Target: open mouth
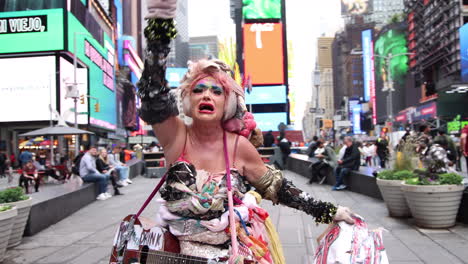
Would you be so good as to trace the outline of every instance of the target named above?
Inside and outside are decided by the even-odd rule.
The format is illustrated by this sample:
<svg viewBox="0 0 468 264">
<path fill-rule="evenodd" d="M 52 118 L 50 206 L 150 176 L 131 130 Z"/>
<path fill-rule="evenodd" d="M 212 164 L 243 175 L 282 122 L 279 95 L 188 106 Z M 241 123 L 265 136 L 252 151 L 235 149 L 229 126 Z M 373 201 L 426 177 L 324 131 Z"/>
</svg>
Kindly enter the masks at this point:
<svg viewBox="0 0 468 264">
<path fill-rule="evenodd" d="M 213 113 L 214 111 L 214 106 L 212 104 L 208 103 L 201 103 L 199 106 L 199 112 L 202 113 Z"/>
</svg>

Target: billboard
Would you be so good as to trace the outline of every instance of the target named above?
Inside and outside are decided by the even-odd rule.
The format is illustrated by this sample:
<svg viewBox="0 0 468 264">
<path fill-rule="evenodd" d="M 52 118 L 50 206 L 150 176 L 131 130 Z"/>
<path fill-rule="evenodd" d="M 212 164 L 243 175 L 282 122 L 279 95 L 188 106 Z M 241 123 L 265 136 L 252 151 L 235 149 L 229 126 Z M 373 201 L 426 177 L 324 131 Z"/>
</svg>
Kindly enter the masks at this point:
<svg viewBox="0 0 468 264">
<path fill-rule="evenodd" d="M 367 0 L 341 0 L 341 11 L 342 15 L 346 16 L 349 15 L 358 15 L 366 13 L 369 11 L 369 1 Z"/>
<path fill-rule="evenodd" d="M 245 23 L 243 29 L 244 51 L 244 70 L 246 75 L 251 77 L 252 83 L 253 85 L 278 84 L 284 84 L 284 66 L 283 43 L 283 23 Z"/>
<path fill-rule="evenodd" d="M 64 46 L 63 9 L 49 9 L 47 10 L 34 10 L 26 11 L 0 12 L 0 54 L 5 53 L 36 52 L 41 51 L 63 50 Z"/>
<path fill-rule="evenodd" d="M 50 120 L 49 103 L 55 110 L 56 104 L 56 67 L 55 56 L 43 56 L 39 57 L 11 58 L 0 59 L 0 71 L 2 75 L 0 83 L 0 111 L 3 115 L 0 115 L 0 122 L 33 121 L 41 121 Z M 54 121 L 57 118 L 53 117 Z"/>
<path fill-rule="evenodd" d="M 468 24 L 466 24 L 459 28 L 460 45 L 461 59 L 461 78 L 463 82 L 468 82 Z"/>
<path fill-rule="evenodd" d="M 368 30 L 362 31 L 361 35 L 362 39 L 363 57 L 363 62 L 364 84 L 364 101 L 371 103 L 369 105 L 372 109 L 372 123 L 375 125 L 377 122 L 376 96 L 375 85 L 375 79 L 374 56 L 374 50 L 372 36 L 372 30 L 370 29 Z"/>
<path fill-rule="evenodd" d="M 180 86 L 180 82 L 189 69 L 187 68 L 167 68 L 166 71 L 166 80 L 167 80 L 170 87 L 178 87 Z"/>
<path fill-rule="evenodd" d="M 74 100 L 71 98 L 64 98 L 67 91 L 67 85 L 74 83 L 74 68 L 73 64 L 69 62 L 64 58 L 60 57 L 60 98 L 60 112 L 62 116 L 67 122 L 71 123 L 75 123 L 73 108 L 74 110 Z M 87 96 L 88 92 L 88 72 L 87 68 L 77 68 L 77 79 L 76 81 L 79 94 L 83 99 L 83 104 L 81 103 L 81 99 L 78 99 L 77 110 L 78 110 L 77 123 L 80 124 L 88 124 L 88 100 Z"/>
<path fill-rule="evenodd" d="M 352 121 L 353 133 L 356 134 L 360 134 L 362 133 L 361 128 L 361 115 L 362 105 L 360 104 L 356 104 L 352 109 Z"/>
<path fill-rule="evenodd" d="M 95 40 L 87 30 L 77 19 L 72 13 L 68 12 L 68 50 L 73 53 L 73 42 L 76 37 L 77 47 L 76 46 L 77 57 L 88 67 L 89 83 L 89 108 L 89 124 L 110 130 L 115 130 L 117 123 L 117 117 L 115 83 L 115 75 L 113 55 L 110 49 L 114 49 L 112 39 L 104 33 L 104 46 Z M 99 109 L 96 109 L 96 104 L 99 104 Z M 76 31 L 80 34 L 75 34 Z"/>
<path fill-rule="evenodd" d="M 286 124 L 287 120 L 287 113 L 285 112 L 272 112 L 270 113 L 254 113 L 254 118 L 257 125 L 262 131 L 266 131 L 270 130 L 274 131 L 278 130 L 278 125 L 282 122 Z"/>
<path fill-rule="evenodd" d="M 255 86 L 250 93 L 245 93 L 245 100 L 246 104 L 267 104 L 286 103 L 287 99 L 286 94 L 286 87 L 283 85 L 279 86 Z"/>
<path fill-rule="evenodd" d="M 242 10 L 244 19 L 281 19 L 281 0 L 243 0 L 243 8 Z"/>
</svg>

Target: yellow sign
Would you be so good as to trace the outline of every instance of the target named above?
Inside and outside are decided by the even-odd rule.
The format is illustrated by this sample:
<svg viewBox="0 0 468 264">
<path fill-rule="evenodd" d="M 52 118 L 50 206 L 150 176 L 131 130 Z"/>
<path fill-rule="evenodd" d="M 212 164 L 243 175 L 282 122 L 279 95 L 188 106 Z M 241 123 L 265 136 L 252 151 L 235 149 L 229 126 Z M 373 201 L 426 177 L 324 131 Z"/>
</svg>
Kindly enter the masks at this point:
<svg viewBox="0 0 468 264">
<path fill-rule="evenodd" d="M 333 126 L 333 120 L 329 119 L 323 119 L 323 128 L 332 128 Z"/>
</svg>

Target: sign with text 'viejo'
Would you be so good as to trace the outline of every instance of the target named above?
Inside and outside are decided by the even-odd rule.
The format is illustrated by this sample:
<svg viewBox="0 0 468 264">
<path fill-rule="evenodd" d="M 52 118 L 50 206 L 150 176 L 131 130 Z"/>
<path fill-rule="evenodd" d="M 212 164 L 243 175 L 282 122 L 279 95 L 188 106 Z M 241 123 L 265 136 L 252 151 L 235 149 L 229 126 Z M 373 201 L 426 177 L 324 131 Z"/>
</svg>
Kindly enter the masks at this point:
<svg viewBox="0 0 468 264">
<path fill-rule="evenodd" d="M 4 18 L 0 18 L 0 34 L 24 33 L 35 32 L 43 32 L 47 31 L 47 15 L 40 15 L 36 16 L 14 17 Z"/>
<path fill-rule="evenodd" d="M 114 92 L 114 90 L 113 66 L 94 48 L 89 42 L 85 40 L 85 55 L 95 64 L 103 71 L 103 82 L 104 86 L 105 86 Z"/>
</svg>

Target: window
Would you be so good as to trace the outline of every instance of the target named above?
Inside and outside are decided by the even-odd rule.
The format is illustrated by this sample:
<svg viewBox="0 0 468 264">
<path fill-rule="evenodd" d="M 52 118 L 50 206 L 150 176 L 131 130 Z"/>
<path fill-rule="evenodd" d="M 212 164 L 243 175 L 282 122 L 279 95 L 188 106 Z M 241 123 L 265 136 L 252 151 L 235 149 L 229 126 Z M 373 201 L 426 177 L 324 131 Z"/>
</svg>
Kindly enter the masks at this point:
<svg viewBox="0 0 468 264">
<path fill-rule="evenodd" d="M 0 0 L 0 12 L 16 11 L 35 10 L 49 9 L 62 8 L 64 7 L 64 2 L 66 1 L 60 0 Z"/>
</svg>

